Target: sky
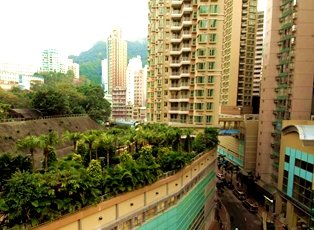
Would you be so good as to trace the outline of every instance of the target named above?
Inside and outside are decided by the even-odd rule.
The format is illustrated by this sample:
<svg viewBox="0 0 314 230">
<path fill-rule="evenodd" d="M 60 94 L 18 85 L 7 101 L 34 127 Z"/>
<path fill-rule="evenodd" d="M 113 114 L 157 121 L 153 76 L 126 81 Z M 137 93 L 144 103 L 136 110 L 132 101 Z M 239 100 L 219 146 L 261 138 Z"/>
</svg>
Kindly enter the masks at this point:
<svg viewBox="0 0 314 230">
<path fill-rule="evenodd" d="M 124 40 L 135 40 L 147 37 L 148 13 L 148 0 L 0 0 L 0 62 L 8 62 L 28 64 L 39 64 L 41 52 L 45 49 L 54 48 L 64 55 L 78 54 L 91 48 L 97 41 L 106 40 L 112 28 L 115 26 L 121 27 Z M 267 0 L 259 0 L 259 8 L 263 9 Z"/>
<path fill-rule="evenodd" d="M 129 40 L 135 40 L 139 38 L 144 38 L 147 36 L 148 14 L 148 0 L 0 0 L 0 26 L 1 30 L 0 39 L 0 62 L 26 62 L 30 64 L 34 62 L 35 57 L 40 59 L 41 51 L 45 49 L 54 48 L 59 50 L 65 55 L 73 54 L 77 56 L 80 52 L 90 49 L 97 41 L 106 40 L 112 28 L 115 26 L 121 27 L 124 39 Z"/>
</svg>

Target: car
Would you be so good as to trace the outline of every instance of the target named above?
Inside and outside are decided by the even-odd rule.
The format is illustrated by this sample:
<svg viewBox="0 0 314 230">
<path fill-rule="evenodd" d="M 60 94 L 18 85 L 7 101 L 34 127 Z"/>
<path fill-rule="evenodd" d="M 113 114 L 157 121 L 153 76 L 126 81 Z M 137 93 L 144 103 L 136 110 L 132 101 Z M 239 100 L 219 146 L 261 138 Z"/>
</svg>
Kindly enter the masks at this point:
<svg viewBox="0 0 314 230">
<path fill-rule="evenodd" d="M 246 198 L 246 194 L 241 189 L 237 188 L 236 188 L 233 190 L 233 194 L 241 201 L 245 200 Z"/>
<path fill-rule="evenodd" d="M 216 176 L 219 180 L 224 180 L 225 178 L 223 174 L 221 173 L 217 173 Z"/>
<path fill-rule="evenodd" d="M 235 189 L 234 188 L 234 184 L 233 186 L 232 182 L 227 182 L 227 183 L 226 187 L 231 190 Z"/>
<path fill-rule="evenodd" d="M 258 211 L 258 205 L 256 204 L 257 203 L 249 199 L 247 199 L 242 202 L 242 203 L 244 207 L 248 209 L 249 212 L 253 213 L 257 213 Z"/>
</svg>

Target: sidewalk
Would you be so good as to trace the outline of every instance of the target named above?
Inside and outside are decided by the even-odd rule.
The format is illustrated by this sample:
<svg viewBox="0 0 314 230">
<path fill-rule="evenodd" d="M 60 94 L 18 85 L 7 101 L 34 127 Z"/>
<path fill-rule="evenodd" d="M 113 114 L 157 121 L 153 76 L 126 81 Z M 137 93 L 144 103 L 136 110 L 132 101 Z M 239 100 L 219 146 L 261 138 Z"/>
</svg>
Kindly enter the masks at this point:
<svg viewBox="0 0 314 230">
<path fill-rule="evenodd" d="M 230 221 L 229 216 L 226 210 L 226 209 L 223 204 L 219 201 L 218 200 L 215 210 L 216 211 L 215 215 L 215 219 L 211 226 L 210 226 L 208 230 L 230 230 Z"/>
<path fill-rule="evenodd" d="M 259 210 L 257 215 L 261 218 L 263 225 L 263 230 L 267 230 L 267 222 L 275 224 L 274 225 L 274 229 L 279 230 L 285 230 L 283 226 L 284 226 L 284 223 L 280 221 L 280 218 L 272 216 L 271 213 L 267 212 L 264 208 L 265 207 L 259 206 Z"/>
</svg>

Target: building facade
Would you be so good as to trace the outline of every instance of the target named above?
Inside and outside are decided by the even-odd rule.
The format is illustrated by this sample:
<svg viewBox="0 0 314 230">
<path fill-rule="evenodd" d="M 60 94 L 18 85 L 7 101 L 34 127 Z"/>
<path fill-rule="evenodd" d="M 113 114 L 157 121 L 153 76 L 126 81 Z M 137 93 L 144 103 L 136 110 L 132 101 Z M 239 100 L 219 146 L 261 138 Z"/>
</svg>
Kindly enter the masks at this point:
<svg viewBox="0 0 314 230">
<path fill-rule="evenodd" d="M 14 87 L 18 87 L 22 89 L 26 89 L 28 90 L 30 89 L 32 84 L 40 83 L 44 83 L 44 79 L 43 77 L 16 73 L 17 72 L 0 71 L 0 88 L 1 88 L 5 90 L 9 90 L 13 88 Z"/>
<path fill-rule="evenodd" d="M 60 60 L 59 53 L 56 49 L 47 49 L 42 52 L 41 67 L 41 71 L 44 72 L 61 72 Z"/>
<path fill-rule="evenodd" d="M 42 52 L 42 56 L 41 63 L 40 71 L 45 72 L 55 72 L 66 73 L 70 70 L 73 71 L 74 77 L 74 78 L 78 79 L 79 77 L 79 64 L 73 62 L 73 60 L 62 56 L 60 54 L 57 49 L 47 49 Z"/>
<path fill-rule="evenodd" d="M 126 120 L 128 117 L 127 111 L 126 96 L 126 88 L 120 87 L 115 87 L 112 91 L 112 111 L 111 115 L 113 119 L 119 119 Z"/>
<path fill-rule="evenodd" d="M 252 107 L 254 115 L 259 113 L 260 97 L 260 86 L 262 77 L 263 59 L 263 50 L 264 22 L 264 13 L 265 12 L 261 11 L 257 13 L 256 34 L 255 50 L 254 69 L 253 85 L 252 96 Z"/>
<path fill-rule="evenodd" d="M 221 84 L 221 97 L 222 113 L 231 112 L 230 108 L 236 107 L 242 110 L 243 114 L 252 113 L 252 98 L 253 84 L 254 68 L 255 48 L 256 26 L 257 0 L 244 0 L 240 1 L 224 0 L 225 6 L 224 12 L 225 14 L 223 31 L 224 29 L 223 42 L 223 61 L 222 66 L 223 70 Z"/>
<path fill-rule="evenodd" d="M 289 121 L 282 121 L 282 133 L 278 172 L 278 182 L 277 187 L 279 192 L 276 201 L 276 213 L 284 219 L 289 229 L 314 229 L 314 135 L 314 121 L 289 120 Z"/>
<path fill-rule="evenodd" d="M 138 57 L 130 58 L 128 66 L 126 72 L 126 78 L 127 98 L 127 104 L 141 106 L 143 106 L 142 102 L 143 88 L 143 68 L 141 58 L 140 56 L 136 56 Z"/>
<path fill-rule="evenodd" d="M 35 229 L 39 230 L 43 229 L 48 230 L 56 229 L 61 230 L 79 230 L 100 229 L 104 230 L 115 229 L 172 229 L 176 230 L 189 229 L 209 229 L 214 220 L 215 212 L 215 194 L 216 175 L 215 171 L 216 165 L 216 152 L 213 150 L 203 154 L 179 172 L 169 176 L 165 175 L 164 178 L 151 185 L 121 195 L 98 204 L 97 206 L 88 207 L 77 212 L 41 226 Z"/>
<path fill-rule="evenodd" d="M 127 57 L 127 43 L 122 38 L 122 32 L 120 28 L 113 28 L 113 29 L 107 41 L 107 47 L 108 69 L 108 93 L 111 94 L 113 89 L 116 87 L 120 87 L 125 88 L 126 86 L 126 79 Z"/>
<path fill-rule="evenodd" d="M 175 125 L 198 126 L 218 125 L 220 80 L 222 68 L 221 63 L 221 53 L 223 38 L 223 21 L 224 5 L 223 1 L 201 1 L 183 0 L 185 1 L 171 0 L 159 1 L 157 0 L 149 0 L 149 9 L 148 62 L 147 89 L 147 122 L 160 122 Z"/>
<path fill-rule="evenodd" d="M 312 1 L 302 0 L 280 1 L 268 1 L 267 17 L 267 21 L 263 61 L 263 77 L 261 85 L 261 99 L 257 159 L 256 171 L 263 181 L 272 184 L 276 187 L 278 180 L 278 171 L 282 121 L 291 119 L 296 120 L 309 120 L 313 112 L 313 83 L 314 71 L 313 67 L 314 63 L 314 39 L 313 35 L 314 21 L 313 15 L 314 11 L 314 6 Z"/>
</svg>

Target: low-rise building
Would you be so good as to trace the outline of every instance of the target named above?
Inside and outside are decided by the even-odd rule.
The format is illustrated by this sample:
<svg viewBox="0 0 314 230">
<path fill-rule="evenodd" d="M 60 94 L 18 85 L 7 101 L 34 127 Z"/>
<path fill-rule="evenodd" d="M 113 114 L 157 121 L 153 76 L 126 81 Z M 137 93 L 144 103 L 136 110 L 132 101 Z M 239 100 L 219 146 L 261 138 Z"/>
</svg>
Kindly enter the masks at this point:
<svg viewBox="0 0 314 230">
<path fill-rule="evenodd" d="M 276 167 L 278 168 L 278 183 L 277 187 L 279 192 L 276 198 L 276 214 L 285 219 L 288 229 L 313 229 L 314 225 L 314 121 L 288 120 L 284 120 L 281 138 L 279 163 Z"/>
</svg>

